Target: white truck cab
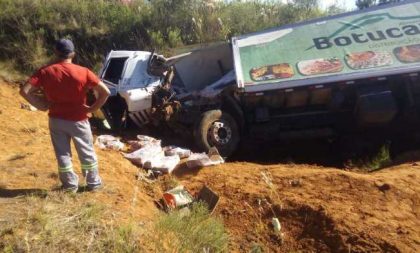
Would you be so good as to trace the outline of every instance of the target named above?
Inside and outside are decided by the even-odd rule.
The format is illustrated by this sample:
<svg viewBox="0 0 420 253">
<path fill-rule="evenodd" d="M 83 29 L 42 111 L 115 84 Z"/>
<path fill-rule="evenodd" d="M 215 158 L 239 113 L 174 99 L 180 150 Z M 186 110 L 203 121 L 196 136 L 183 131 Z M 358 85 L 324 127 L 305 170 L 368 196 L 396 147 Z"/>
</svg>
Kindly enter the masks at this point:
<svg viewBox="0 0 420 253">
<path fill-rule="evenodd" d="M 160 77 L 149 74 L 147 70 L 149 61 L 152 54 L 151 52 L 141 51 L 111 51 L 107 56 L 104 65 L 99 74 L 101 80 L 107 85 L 111 92 L 111 96 L 121 96 L 126 102 L 128 115 L 136 125 L 141 126 L 148 123 L 150 119 L 150 111 L 152 107 L 152 94 L 161 81 Z"/>
</svg>

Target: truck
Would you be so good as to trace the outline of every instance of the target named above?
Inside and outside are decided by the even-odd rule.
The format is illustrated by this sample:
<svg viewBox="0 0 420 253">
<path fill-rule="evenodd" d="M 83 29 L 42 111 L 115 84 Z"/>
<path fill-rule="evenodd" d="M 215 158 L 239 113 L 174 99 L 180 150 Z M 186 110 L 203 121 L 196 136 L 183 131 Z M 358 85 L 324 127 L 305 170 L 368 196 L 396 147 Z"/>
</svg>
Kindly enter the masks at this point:
<svg viewBox="0 0 420 253">
<path fill-rule="evenodd" d="M 416 131 L 419 125 L 420 89 L 420 2 L 408 0 L 400 3 L 384 5 L 284 26 L 231 38 L 229 42 L 210 45 L 170 58 L 166 58 L 153 52 L 139 51 L 111 51 L 107 56 L 99 75 L 111 91 L 111 96 L 102 110 L 111 128 L 119 128 L 129 121 L 139 127 L 166 124 L 176 131 L 186 132 L 193 136 L 197 148 L 205 151 L 215 146 L 223 156 L 229 156 L 237 149 L 241 140 L 252 138 L 266 139 L 321 138 L 340 138 L 344 136 L 380 136 L 396 140 Z"/>
</svg>

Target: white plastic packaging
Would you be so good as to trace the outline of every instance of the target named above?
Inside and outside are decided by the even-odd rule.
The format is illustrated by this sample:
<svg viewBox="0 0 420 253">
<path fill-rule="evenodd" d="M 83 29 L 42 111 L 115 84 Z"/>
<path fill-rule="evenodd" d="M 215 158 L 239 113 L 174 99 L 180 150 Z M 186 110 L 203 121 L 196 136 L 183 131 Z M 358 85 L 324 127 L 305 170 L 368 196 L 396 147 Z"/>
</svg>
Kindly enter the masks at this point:
<svg viewBox="0 0 420 253">
<path fill-rule="evenodd" d="M 117 138 L 113 136 L 109 135 L 102 135 L 98 136 L 95 142 L 95 145 L 99 147 L 100 149 L 104 149 L 121 150 L 124 148 L 124 143 L 123 143 Z"/>
<path fill-rule="evenodd" d="M 192 168 L 203 167 L 218 165 L 224 163 L 224 159 L 220 156 L 217 150 L 218 149 L 213 148 L 209 150 L 209 154 L 201 153 L 193 153 L 188 159 L 186 163 L 188 168 Z"/>
<path fill-rule="evenodd" d="M 281 225 L 279 219 L 275 217 L 273 217 L 272 220 L 272 224 L 274 228 L 275 232 L 279 233 L 280 231 L 281 233 Z"/>
<path fill-rule="evenodd" d="M 176 167 L 180 161 L 180 160 L 179 156 L 175 155 L 173 156 L 166 156 L 158 157 L 158 156 L 153 159 L 148 160 L 150 161 L 145 162 L 143 167 L 146 169 L 150 169 L 160 171 L 164 173 L 172 173 L 172 172 Z"/>
<path fill-rule="evenodd" d="M 180 159 L 188 158 L 191 154 L 191 151 L 188 149 L 181 148 L 176 146 L 166 146 L 165 148 L 164 146 L 165 155 L 168 156 L 175 156 L 175 155 L 179 156 Z"/>
<path fill-rule="evenodd" d="M 160 145 L 149 145 L 140 149 L 128 154 L 124 154 L 124 157 L 131 161 L 135 164 L 140 166 L 144 166 L 145 163 L 152 160 L 157 159 L 161 159 L 159 158 L 164 157 L 164 152 L 161 147 Z"/>
</svg>

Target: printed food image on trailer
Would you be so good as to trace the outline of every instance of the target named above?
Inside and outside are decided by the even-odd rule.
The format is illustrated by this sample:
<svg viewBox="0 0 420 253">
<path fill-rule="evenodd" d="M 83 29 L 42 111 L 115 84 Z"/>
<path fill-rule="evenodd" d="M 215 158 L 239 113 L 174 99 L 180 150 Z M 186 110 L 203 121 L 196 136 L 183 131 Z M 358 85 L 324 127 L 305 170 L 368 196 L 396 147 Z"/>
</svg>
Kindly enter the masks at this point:
<svg viewBox="0 0 420 253">
<path fill-rule="evenodd" d="M 350 68 L 355 70 L 381 67 L 391 65 L 393 64 L 393 59 L 391 54 L 386 52 L 385 52 L 363 51 L 365 52 L 356 52 L 347 54 L 345 58 L 347 64 Z"/>
<path fill-rule="evenodd" d="M 283 63 L 279 64 L 261 67 L 251 69 L 250 72 L 251 79 L 254 81 L 263 81 L 281 79 L 289 78 L 294 76 L 294 71 L 292 67 L 287 63 Z"/>
<path fill-rule="evenodd" d="M 335 58 L 323 59 L 318 59 L 302 61 L 297 64 L 298 69 L 301 74 L 307 76 L 317 75 L 331 73 L 337 73 L 342 71 L 344 67 L 342 63 L 339 59 L 334 57 Z"/>
<path fill-rule="evenodd" d="M 394 49 L 394 53 L 399 61 L 403 63 L 411 63 L 420 62 L 420 44 L 415 44 L 417 45 L 412 45 L 408 46 L 400 47 Z"/>
</svg>

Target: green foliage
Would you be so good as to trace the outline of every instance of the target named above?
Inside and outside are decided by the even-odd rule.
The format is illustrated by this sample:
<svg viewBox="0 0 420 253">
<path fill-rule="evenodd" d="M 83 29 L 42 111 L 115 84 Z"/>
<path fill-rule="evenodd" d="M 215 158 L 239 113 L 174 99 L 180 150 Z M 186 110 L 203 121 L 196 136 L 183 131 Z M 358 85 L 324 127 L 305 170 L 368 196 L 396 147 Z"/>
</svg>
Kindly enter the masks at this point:
<svg viewBox="0 0 420 253">
<path fill-rule="evenodd" d="M 327 14 L 319 10 L 316 0 L 295 0 L 283 5 L 278 1 L 217 1 L 185 0 L 133 0 L 128 5 L 116 0 L 0 0 L 0 61 L 12 60 L 19 70 L 29 73 L 51 60 L 53 56 L 52 46 L 57 38 L 66 37 L 73 39 L 75 43 L 77 56 L 75 62 L 90 67 L 97 67 L 107 52 L 111 50 L 149 50 L 153 48 L 163 51 L 168 48 L 194 44 L 229 40 L 232 36 L 260 30 L 316 17 Z"/>
<path fill-rule="evenodd" d="M 180 211 L 175 211 L 166 215 L 162 216 L 160 220 L 156 223 L 155 229 L 151 239 L 155 244 L 155 252 L 227 252 L 228 237 L 223 224 L 219 219 L 214 218 L 209 215 L 207 208 L 203 203 L 193 204 L 190 214 L 185 214 Z"/>
<path fill-rule="evenodd" d="M 373 154 L 371 154 L 363 158 L 361 158 L 350 160 L 345 164 L 347 168 L 359 168 L 368 171 L 373 171 L 384 168 L 385 167 L 390 165 L 392 161 L 390 155 L 390 146 L 387 142 L 386 144 L 381 145 L 377 151 Z"/>
</svg>

